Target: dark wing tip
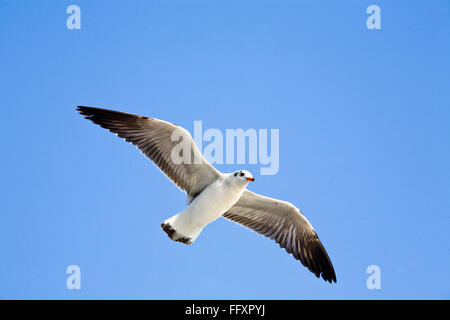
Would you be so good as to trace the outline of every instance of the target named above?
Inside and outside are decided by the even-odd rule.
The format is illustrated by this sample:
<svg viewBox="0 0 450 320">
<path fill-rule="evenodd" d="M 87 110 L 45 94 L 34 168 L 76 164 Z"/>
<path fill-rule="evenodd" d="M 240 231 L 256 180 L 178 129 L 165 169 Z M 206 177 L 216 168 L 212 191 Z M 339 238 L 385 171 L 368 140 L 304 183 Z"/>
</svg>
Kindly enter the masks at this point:
<svg viewBox="0 0 450 320">
<path fill-rule="evenodd" d="M 107 109 L 92 107 L 81 106 L 77 106 L 77 111 L 87 119 L 102 118 L 118 120 L 141 119 L 150 119 L 147 117 L 139 116 L 134 114 Z"/>
<path fill-rule="evenodd" d="M 104 109 L 94 107 L 82 106 L 77 106 L 76 110 L 79 111 L 80 114 L 88 117 L 93 116 L 97 114 L 109 111 L 110 112 L 115 112 L 115 111 Z"/>
<path fill-rule="evenodd" d="M 326 281 L 330 283 L 337 282 L 335 271 L 331 261 L 323 245 L 314 230 L 312 234 L 301 237 L 298 244 L 297 248 L 288 250 L 288 248 L 285 243 L 281 243 L 280 246 L 293 255 L 295 259 L 299 260 L 304 266 L 318 278 L 322 277 Z"/>
<path fill-rule="evenodd" d="M 324 280 L 330 283 L 334 282 L 337 283 L 335 271 L 331 261 L 324 247 L 316 233 L 314 231 L 314 236 L 306 245 L 306 249 L 310 254 L 311 258 L 306 258 L 305 261 L 306 265 L 310 271 L 314 273 L 319 279 L 320 275 Z"/>
<path fill-rule="evenodd" d="M 149 119 L 150 118 L 132 114 L 106 109 L 93 107 L 81 106 L 77 106 L 76 110 L 87 119 L 98 125 L 115 133 L 117 133 L 125 128 L 123 127 L 131 126 L 135 128 L 140 128 L 141 121 Z"/>
<path fill-rule="evenodd" d="M 82 114 L 83 114 L 83 112 L 90 110 L 88 109 L 93 109 L 92 107 L 82 106 L 77 106 L 76 109 L 78 111 Z"/>
</svg>

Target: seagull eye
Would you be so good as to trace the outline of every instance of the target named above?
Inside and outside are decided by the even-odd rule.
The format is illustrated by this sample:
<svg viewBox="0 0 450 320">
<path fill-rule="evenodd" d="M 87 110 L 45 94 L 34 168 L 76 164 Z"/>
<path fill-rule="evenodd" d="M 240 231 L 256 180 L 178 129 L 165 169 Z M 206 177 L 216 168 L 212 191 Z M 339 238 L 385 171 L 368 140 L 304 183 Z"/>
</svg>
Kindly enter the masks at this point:
<svg viewBox="0 0 450 320">
<path fill-rule="evenodd" d="M 241 172 L 240 175 L 241 177 L 244 176 L 244 173 Z"/>
</svg>

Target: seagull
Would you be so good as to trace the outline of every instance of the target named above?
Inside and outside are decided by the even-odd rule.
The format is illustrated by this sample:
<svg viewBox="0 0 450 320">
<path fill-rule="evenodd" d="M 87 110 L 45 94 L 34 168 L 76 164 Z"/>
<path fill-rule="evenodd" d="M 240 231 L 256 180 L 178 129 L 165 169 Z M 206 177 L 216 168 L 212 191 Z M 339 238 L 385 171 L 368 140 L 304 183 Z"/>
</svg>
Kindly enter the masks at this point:
<svg viewBox="0 0 450 320">
<path fill-rule="evenodd" d="M 221 217 L 226 218 L 273 240 L 311 271 L 315 276 L 331 283 L 336 281 L 336 275 L 331 261 L 315 230 L 299 209 L 290 203 L 257 194 L 246 189 L 248 184 L 255 180 L 251 173 L 243 169 L 232 173 L 221 173 L 204 158 L 187 130 L 174 124 L 158 119 L 94 107 L 78 106 L 77 110 L 87 119 L 133 144 L 146 156 L 182 190 L 187 194 L 187 208 L 162 222 L 161 227 L 170 239 L 185 244 L 192 244 L 207 225 Z M 173 157 L 174 151 L 181 142 L 187 146 L 191 161 L 179 161 Z M 178 155 L 184 154 L 182 149 Z M 174 135 L 179 139 L 173 139 Z"/>
</svg>

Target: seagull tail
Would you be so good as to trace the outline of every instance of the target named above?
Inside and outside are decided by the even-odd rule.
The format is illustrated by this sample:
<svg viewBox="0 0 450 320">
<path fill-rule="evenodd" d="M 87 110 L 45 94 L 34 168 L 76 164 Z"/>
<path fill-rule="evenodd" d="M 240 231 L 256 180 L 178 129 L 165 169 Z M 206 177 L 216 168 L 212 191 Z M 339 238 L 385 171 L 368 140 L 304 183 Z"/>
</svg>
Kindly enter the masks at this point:
<svg viewBox="0 0 450 320">
<path fill-rule="evenodd" d="M 200 228 L 187 221 L 184 212 L 181 212 L 164 221 L 161 225 L 161 227 L 163 230 L 172 240 L 183 243 L 188 245 L 193 243 L 196 240 L 203 228 Z"/>
</svg>

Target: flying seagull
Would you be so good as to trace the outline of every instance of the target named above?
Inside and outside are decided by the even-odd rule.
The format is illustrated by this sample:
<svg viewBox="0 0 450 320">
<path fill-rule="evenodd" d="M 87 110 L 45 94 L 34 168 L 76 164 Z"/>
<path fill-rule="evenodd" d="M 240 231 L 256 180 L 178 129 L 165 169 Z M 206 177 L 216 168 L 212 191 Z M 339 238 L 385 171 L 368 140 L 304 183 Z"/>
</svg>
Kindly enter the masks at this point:
<svg viewBox="0 0 450 320">
<path fill-rule="evenodd" d="M 181 127 L 162 120 L 94 107 L 78 106 L 77 110 L 86 118 L 133 144 L 150 159 L 181 189 L 187 192 L 187 208 L 166 220 L 160 225 L 172 240 L 186 244 L 191 244 L 196 240 L 203 228 L 218 218 L 223 217 L 253 230 L 275 241 L 290 254 L 291 254 L 319 278 L 321 276 L 326 282 L 336 282 L 335 271 L 328 255 L 312 226 L 299 210 L 291 203 L 259 195 L 246 189 L 249 182 L 255 180 L 249 171 L 239 170 L 233 173 L 222 173 L 215 169 L 201 154 L 188 131 Z M 187 148 L 189 153 L 183 154 L 184 150 L 173 152 L 182 141 Z M 179 161 L 173 156 L 177 153 L 192 161 Z"/>
</svg>

